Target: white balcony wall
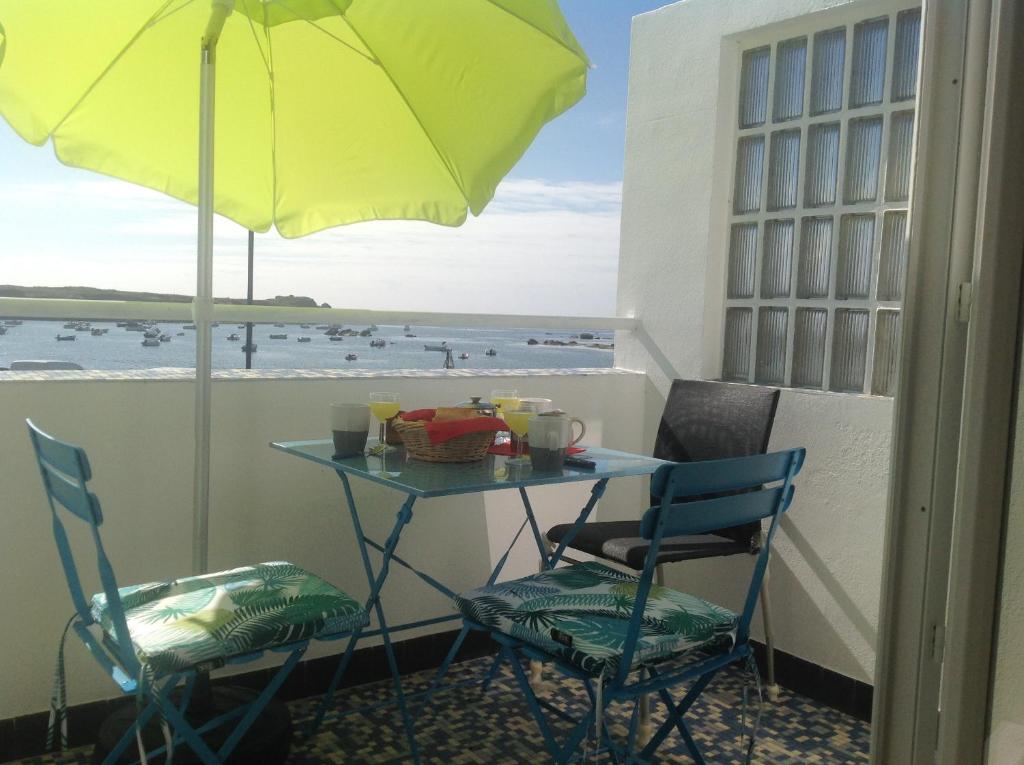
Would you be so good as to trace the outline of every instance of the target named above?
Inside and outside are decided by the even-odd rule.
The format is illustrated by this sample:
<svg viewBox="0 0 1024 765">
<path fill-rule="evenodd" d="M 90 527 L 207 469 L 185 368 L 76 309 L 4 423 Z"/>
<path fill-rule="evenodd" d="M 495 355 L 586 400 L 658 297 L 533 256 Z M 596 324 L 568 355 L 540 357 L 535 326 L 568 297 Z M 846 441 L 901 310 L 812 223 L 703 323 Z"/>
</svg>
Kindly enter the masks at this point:
<svg viewBox="0 0 1024 765">
<path fill-rule="evenodd" d="M 821 0 L 686 0 L 633 19 L 618 293 L 618 314 L 636 316 L 661 353 L 621 332 L 615 361 L 620 366 L 649 372 L 646 441 L 651 444 L 670 377 L 721 378 L 728 270 L 730 193 L 735 163 L 731 154 L 736 134 L 740 52 L 757 45 L 743 36 L 772 24 L 781 40 L 828 27 L 830 15 L 841 14 L 841 25 L 895 7 L 887 3 Z M 808 457 L 794 504 L 777 539 L 771 587 L 776 613 L 776 643 L 781 649 L 860 681 L 873 682 L 892 409 L 892 399 L 791 389 L 782 393 L 770 448 L 807 446 Z M 740 605 L 740 583 L 750 570 L 744 560 L 724 559 L 671 568 L 669 582 L 724 604 Z"/>
<path fill-rule="evenodd" d="M 0 691 L 0 719 L 47 710 L 59 634 L 72 609 L 52 534 L 49 513 L 23 421 L 27 416 L 56 436 L 87 447 L 105 516 L 103 538 L 121 584 L 172 578 L 190 573 L 193 436 L 193 384 L 182 380 L 19 381 L 0 380 L 0 432 L 6 434 L 0 460 L 0 568 L 5 586 L 0 589 L 0 612 L 6 616 L 0 670 L 7 693 Z M 645 378 L 637 374 L 601 371 L 588 375 L 555 374 L 513 378 L 458 376 L 425 378 L 217 380 L 213 387 L 213 443 L 210 566 L 219 569 L 265 560 L 288 559 L 319 573 L 361 599 L 368 595 L 367 585 L 337 478 L 330 470 L 268 448 L 269 441 L 329 437 L 328 404 L 337 401 L 365 401 L 372 390 L 396 390 L 407 408 L 457 402 L 504 386 L 550 398 L 588 423 L 588 442 L 635 452 L 645 446 L 643 407 Z M 398 552 L 458 591 L 482 583 L 524 517 L 517 491 L 419 501 Z M 395 566 L 384 595 L 390 622 L 399 623 L 451 613 L 449 602 L 402 568 Z M 71 704 L 115 696 L 115 688 L 72 636 L 66 653 Z M 390 530 L 403 497 L 396 492 L 361 481 L 352 482 L 367 533 L 382 542 Z M 589 483 L 530 490 L 542 528 L 574 518 L 589 494 Z M 537 550 L 527 532 L 507 563 L 508 576 L 536 572 Z M 641 496 L 642 478 L 612 480 L 602 503 L 624 506 Z M 80 533 L 73 535 L 87 592 L 98 590 L 90 541 Z M 311 648 L 310 656 L 344 650 L 343 642 Z M 457 622 L 432 627 L 430 631 L 455 630 Z M 82 532 L 82 524 L 70 517 L 67 528 Z"/>
</svg>

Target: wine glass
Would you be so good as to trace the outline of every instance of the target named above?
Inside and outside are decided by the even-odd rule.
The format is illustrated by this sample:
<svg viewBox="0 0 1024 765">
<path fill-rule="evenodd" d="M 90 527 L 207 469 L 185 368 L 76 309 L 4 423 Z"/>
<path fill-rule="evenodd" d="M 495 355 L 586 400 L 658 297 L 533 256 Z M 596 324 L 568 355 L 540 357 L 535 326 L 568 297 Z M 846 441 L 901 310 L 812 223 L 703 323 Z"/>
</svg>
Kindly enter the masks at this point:
<svg viewBox="0 0 1024 765">
<path fill-rule="evenodd" d="M 387 445 L 387 421 L 397 415 L 400 409 L 399 398 L 397 393 L 378 392 L 369 394 L 369 407 L 372 413 L 379 421 L 379 444 L 370 450 L 370 454 L 383 454 L 390 451 L 395 451 L 395 448 Z"/>
<path fill-rule="evenodd" d="M 519 395 L 517 389 L 496 389 L 491 391 L 491 401 L 497 409 L 500 417 L 511 411 L 518 409 L 520 405 Z"/>
<path fill-rule="evenodd" d="M 538 414 L 538 406 L 532 402 L 520 402 L 517 408 L 507 413 L 505 417 L 507 423 L 517 438 L 516 456 L 506 462 L 510 465 L 522 465 L 530 463 L 530 459 L 523 455 L 525 438 L 528 431 L 529 421 Z"/>
</svg>

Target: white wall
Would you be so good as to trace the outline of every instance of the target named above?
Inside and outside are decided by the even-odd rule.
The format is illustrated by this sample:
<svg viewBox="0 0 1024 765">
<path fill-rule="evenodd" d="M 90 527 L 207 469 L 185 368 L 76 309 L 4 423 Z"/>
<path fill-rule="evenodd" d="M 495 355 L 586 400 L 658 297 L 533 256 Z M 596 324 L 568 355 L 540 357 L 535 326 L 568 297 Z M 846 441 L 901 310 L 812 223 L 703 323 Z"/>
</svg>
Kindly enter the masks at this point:
<svg viewBox="0 0 1024 765">
<path fill-rule="evenodd" d="M 686 0 L 633 19 L 619 276 L 618 312 L 637 317 L 665 358 L 653 359 L 643 344 L 622 333 L 617 342 L 617 365 L 650 373 L 646 410 L 648 442 L 652 440 L 670 377 L 713 378 L 719 374 L 724 273 L 725 223 L 733 163 L 728 151 L 734 131 L 735 52 L 743 46 L 737 36 L 811 13 L 855 4 L 838 0 Z M 776 639 L 780 648 L 848 676 L 871 683 L 876 639 L 892 403 L 882 398 L 790 390 L 783 392 L 770 447 L 807 446 L 808 460 L 798 485 L 798 496 L 778 539 L 771 586 L 776 610 Z M 742 562 L 725 560 L 677 567 L 671 581 L 724 603 L 738 604 L 734 577 L 746 571 Z M 858 12 L 885 5 L 858 2 Z"/>
<path fill-rule="evenodd" d="M 25 382 L 0 381 L 0 498 L 0 608 L 5 624 L 0 640 L 0 719 L 46 710 L 59 633 L 72 608 L 54 544 L 48 512 L 24 424 L 26 416 L 57 436 L 87 447 L 105 516 L 103 539 L 121 583 L 127 584 L 186 575 L 191 566 L 192 383 L 180 381 Z M 263 560 L 288 559 L 319 573 L 361 599 L 368 591 L 337 477 L 331 471 L 268 448 L 270 441 L 324 436 L 331 401 L 365 401 L 370 390 L 396 390 L 407 407 L 454 403 L 502 386 L 550 398 L 588 423 L 588 442 L 634 451 L 643 450 L 643 376 L 611 372 L 589 376 L 481 377 L 358 379 L 221 380 L 214 383 L 210 566 L 219 569 Z M 404 533 L 400 553 L 458 591 L 482 583 L 523 516 L 516 491 L 418 501 L 412 525 Z M 396 623 L 451 613 L 448 602 L 400 567 L 395 567 L 384 597 L 390 620 Z M 381 539 L 388 534 L 403 496 L 357 480 L 353 485 L 367 532 Z M 67 654 L 71 704 L 117 695 L 73 637 Z M 588 495 L 589 484 L 530 490 L 542 527 L 575 517 Z M 538 558 L 533 541 L 524 537 L 507 565 L 509 576 L 535 572 Z M 605 501 L 622 505 L 640 495 L 641 478 L 611 481 Z M 80 558 L 88 591 L 98 590 L 88 557 Z M 344 644 L 327 644 L 309 655 L 343 650 Z M 434 629 L 455 629 L 454 622 Z"/>
</svg>

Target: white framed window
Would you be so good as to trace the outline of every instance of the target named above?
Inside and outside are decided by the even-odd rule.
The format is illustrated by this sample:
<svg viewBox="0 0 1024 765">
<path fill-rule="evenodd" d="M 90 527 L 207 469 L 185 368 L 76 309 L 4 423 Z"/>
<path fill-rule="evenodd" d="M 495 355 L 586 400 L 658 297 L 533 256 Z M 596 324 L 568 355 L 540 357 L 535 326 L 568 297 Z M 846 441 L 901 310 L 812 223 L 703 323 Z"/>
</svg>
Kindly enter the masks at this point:
<svg viewBox="0 0 1024 765">
<path fill-rule="evenodd" d="M 905 8 L 836 25 L 806 17 L 806 29 L 741 49 L 731 198 L 727 221 L 722 380 L 892 396 L 897 366 L 897 346 L 907 258 L 908 211 L 921 17 L 919 8 Z"/>
</svg>

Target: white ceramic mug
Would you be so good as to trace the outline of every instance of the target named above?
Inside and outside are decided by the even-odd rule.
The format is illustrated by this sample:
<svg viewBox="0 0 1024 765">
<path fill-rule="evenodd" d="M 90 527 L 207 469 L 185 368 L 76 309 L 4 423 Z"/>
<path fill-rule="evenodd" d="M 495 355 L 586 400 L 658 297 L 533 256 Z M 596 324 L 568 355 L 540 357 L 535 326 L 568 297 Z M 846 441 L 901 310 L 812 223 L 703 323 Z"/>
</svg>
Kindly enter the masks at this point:
<svg viewBox="0 0 1024 765">
<path fill-rule="evenodd" d="M 573 418 L 561 412 L 551 412 L 544 414 L 539 414 L 529 419 L 528 435 L 530 446 L 531 463 L 535 471 L 557 471 L 561 470 L 570 445 L 576 443 L 584 436 L 586 431 L 585 424 L 577 418 Z M 573 423 L 579 423 L 581 433 L 575 440 L 573 438 Z"/>
<path fill-rule="evenodd" d="M 556 449 L 567 448 L 579 442 L 585 436 L 586 430 L 585 423 L 578 418 L 571 417 L 565 413 L 551 412 L 540 414 L 529 421 L 528 438 L 532 448 L 537 447 L 549 449 Z M 573 424 L 578 424 L 580 428 L 579 435 L 573 438 Z"/>
</svg>

